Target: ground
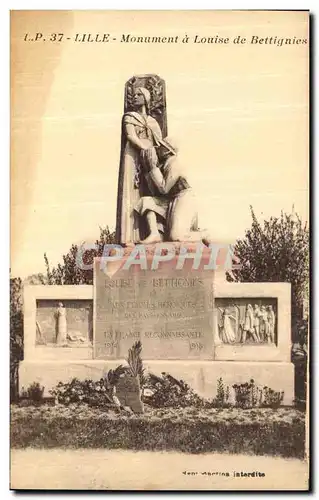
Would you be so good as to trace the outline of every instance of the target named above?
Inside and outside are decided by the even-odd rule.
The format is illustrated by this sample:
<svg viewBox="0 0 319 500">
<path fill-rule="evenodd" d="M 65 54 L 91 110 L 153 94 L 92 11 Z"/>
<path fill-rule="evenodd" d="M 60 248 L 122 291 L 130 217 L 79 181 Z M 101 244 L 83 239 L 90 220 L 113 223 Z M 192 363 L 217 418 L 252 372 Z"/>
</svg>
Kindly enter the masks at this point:
<svg viewBox="0 0 319 500">
<path fill-rule="evenodd" d="M 157 452 L 118 450 L 103 450 L 99 449 L 89 450 L 65 450 L 59 449 L 41 450 L 27 449 L 12 449 L 11 454 L 11 489 L 87 489 L 92 490 L 115 489 L 141 489 L 145 490 L 168 489 L 210 490 L 219 489 L 276 489 L 303 490 L 307 489 L 308 466 L 306 462 L 301 460 L 270 457 L 211 453 L 195 455 L 171 452 Z M 263 473 L 263 477 L 234 477 L 233 471 Z M 214 473 L 229 473 L 229 477 L 221 475 L 208 475 Z"/>
</svg>

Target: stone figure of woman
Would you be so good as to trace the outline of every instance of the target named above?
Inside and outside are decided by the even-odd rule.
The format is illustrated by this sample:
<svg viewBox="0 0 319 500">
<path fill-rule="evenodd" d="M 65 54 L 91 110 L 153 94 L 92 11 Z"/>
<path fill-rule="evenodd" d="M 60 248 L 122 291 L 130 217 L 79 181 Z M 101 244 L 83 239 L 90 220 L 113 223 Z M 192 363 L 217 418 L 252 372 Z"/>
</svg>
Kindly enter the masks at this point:
<svg viewBox="0 0 319 500">
<path fill-rule="evenodd" d="M 67 327 L 66 310 L 62 302 L 59 302 L 56 311 L 56 327 L 57 333 L 56 338 L 56 342 L 58 345 L 62 345 L 67 344 Z"/>
<path fill-rule="evenodd" d="M 223 343 L 234 343 L 236 340 L 236 333 L 232 325 L 232 319 L 236 324 L 237 318 L 231 314 L 230 310 L 226 307 L 223 311 L 220 307 L 219 309 L 222 313 L 221 335 L 220 336 Z"/>
<path fill-rule="evenodd" d="M 141 165 L 145 156 L 145 152 L 152 149 L 152 154 L 156 154 L 154 147 L 159 145 L 162 138 L 162 134 L 161 129 L 158 123 L 150 114 L 150 106 L 151 96 L 149 90 L 143 87 L 137 87 L 134 92 L 132 100 L 134 111 L 126 112 L 123 117 L 122 124 L 122 139 L 120 169 L 119 173 L 116 236 L 117 243 L 125 245 L 133 244 L 138 242 L 146 236 L 147 230 L 143 231 L 143 220 L 138 217 L 134 209 L 141 197 L 149 194 L 148 186 L 144 178 Z"/>
</svg>

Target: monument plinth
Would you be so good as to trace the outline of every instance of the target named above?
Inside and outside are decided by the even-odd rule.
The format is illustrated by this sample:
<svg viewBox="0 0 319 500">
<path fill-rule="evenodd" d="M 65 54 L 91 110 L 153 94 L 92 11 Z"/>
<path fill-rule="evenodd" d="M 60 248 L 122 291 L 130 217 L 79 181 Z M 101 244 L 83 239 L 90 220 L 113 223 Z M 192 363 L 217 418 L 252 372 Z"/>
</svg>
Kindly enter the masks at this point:
<svg viewBox="0 0 319 500">
<path fill-rule="evenodd" d="M 178 254 L 166 261 L 158 263 L 154 261 L 154 245 L 145 250 L 145 260 L 137 264 L 130 265 L 129 254 L 123 257 L 118 270 L 110 275 L 102 259 L 95 259 L 94 278 L 94 296 L 95 304 L 94 327 L 94 358 L 99 359 L 114 359 L 124 357 L 134 341 L 141 340 L 143 347 L 143 357 L 149 359 L 182 359 L 197 360 L 213 358 L 213 331 L 214 327 L 213 304 L 213 293 L 214 271 L 207 268 L 209 260 L 209 248 L 202 249 L 200 261 L 196 262 L 189 252 L 186 258 Z"/>
</svg>

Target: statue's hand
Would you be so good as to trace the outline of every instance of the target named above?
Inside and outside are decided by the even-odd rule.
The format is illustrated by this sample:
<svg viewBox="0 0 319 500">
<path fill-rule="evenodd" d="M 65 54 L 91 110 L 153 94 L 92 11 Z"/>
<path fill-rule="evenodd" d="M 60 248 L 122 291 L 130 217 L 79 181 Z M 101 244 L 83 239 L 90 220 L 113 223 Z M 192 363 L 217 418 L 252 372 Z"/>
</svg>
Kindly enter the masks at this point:
<svg viewBox="0 0 319 500">
<path fill-rule="evenodd" d="M 144 172 L 147 173 L 154 168 L 158 167 L 158 159 L 156 151 L 154 147 L 151 147 L 151 148 L 144 150 L 141 151 L 141 161 L 142 167 Z"/>
</svg>

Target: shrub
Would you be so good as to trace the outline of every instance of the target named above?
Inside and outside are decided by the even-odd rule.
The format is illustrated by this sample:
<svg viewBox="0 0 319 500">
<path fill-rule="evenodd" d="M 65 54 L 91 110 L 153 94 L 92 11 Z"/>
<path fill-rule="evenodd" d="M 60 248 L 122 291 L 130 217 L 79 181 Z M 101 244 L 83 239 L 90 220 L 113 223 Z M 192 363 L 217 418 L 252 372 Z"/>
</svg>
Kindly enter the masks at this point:
<svg viewBox="0 0 319 500">
<path fill-rule="evenodd" d="M 236 384 L 232 385 L 235 392 L 235 405 L 240 408 L 252 408 L 258 406 L 261 402 L 261 394 L 253 379 L 251 379 L 249 383 Z"/>
<path fill-rule="evenodd" d="M 284 396 L 284 392 L 275 391 L 272 389 L 265 386 L 263 389 L 263 399 L 261 405 L 261 406 L 265 407 L 278 408 L 281 404 L 283 400 Z"/>
<path fill-rule="evenodd" d="M 280 217 L 270 217 L 270 219 L 259 222 L 252 207 L 250 207 L 252 221 L 251 226 L 246 232 L 244 237 L 236 242 L 234 249 L 234 253 L 240 262 L 240 267 L 233 270 L 233 275 L 237 282 L 291 282 L 291 306 L 293 324 L 301 318 L 304 300 L 309 294 L 308 286 L 309 278 L 309 228 L 294 211 L 290 214 L 282 212 Z M 227 279 L 233 282 L 233 277 L 228 273 Z M 296 341 L 293 327 L 293 341 Z"/>
<path fill-rule="evenodd" d="M 235 384 L 231 387 L 234 391 L 234 401 L 231 401 L 229 386 L 225 384 L 222 378 L 219 378 L 217 382 L 217 392 L 216 396 L 211 403 L 207 401 L 206 407 L 207 406 L 218 408 L 228 408 L 232 406 L 239 408 L 245 409 L 258 407 L 269 408 L 278 408 L 282 402 L 284 397 L 284 392 L 276 391 L 266 386 L 262 387 L 258 387 L 253 379 L 248 382 L 239 384 Z"/>
<path fill-rule="evenodd" d="M 35 382 L 29 386 L 26 391 L 23 386 L 21 392 L 22 398 L 27 398 L 32 401 L 35 402 L 41 402 L 43 399 L 44 389 L 45 389 L 42 385 L 42 388 L 38 382 Z"/>
<path fill-rule="evenodd" d="M 198 395 L 182 380 L 178 380 L 169 374 L 162 372 L 162 377 L 159 377 L 153 374 L 149 374 L 145 381 L 144 390 L 143 401 L 154 408 L 169 407 L 177 408 L 178 407 L 184 408 L 189 406 L 196 407 L 204 407 L 207 401 Z"/>
<path fill-rule="evenodd" d="M 238 384 L 234 384 L 233 387 L 235 391 L 235 406 L 241 408 L 267 407 L 274 408 L 278 408 L 282 402 L 284 397 L 284 391 L 279 392 L 265 386 L 262 389 L 256 386 L 255 382 L 252 378 L 249 383 Z"/>
<path fill-rule="evenodd" d="M 217 392 L 216 396 L 212 401 L 212 407 L 222 408 L 226 408 L 231 406 L 230 399 L 230 390 L 228 385 L 225 387 L 224 383 L 222 378 L 220 377 L 217 382 Z"/>
</svg>

